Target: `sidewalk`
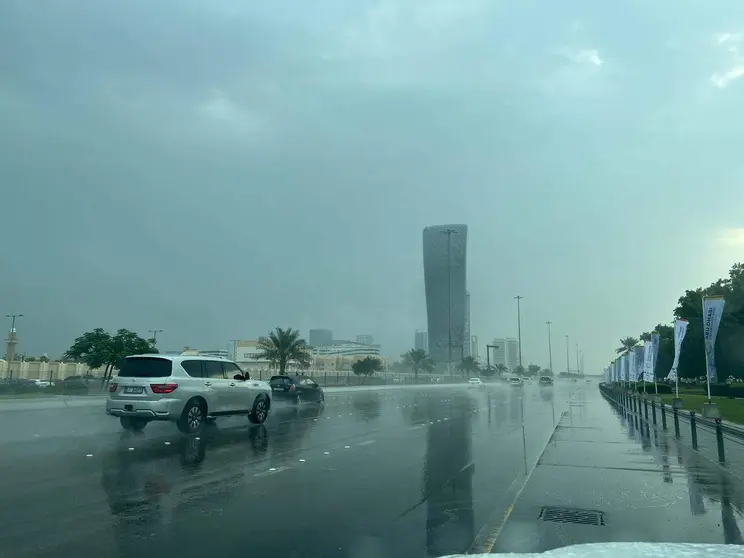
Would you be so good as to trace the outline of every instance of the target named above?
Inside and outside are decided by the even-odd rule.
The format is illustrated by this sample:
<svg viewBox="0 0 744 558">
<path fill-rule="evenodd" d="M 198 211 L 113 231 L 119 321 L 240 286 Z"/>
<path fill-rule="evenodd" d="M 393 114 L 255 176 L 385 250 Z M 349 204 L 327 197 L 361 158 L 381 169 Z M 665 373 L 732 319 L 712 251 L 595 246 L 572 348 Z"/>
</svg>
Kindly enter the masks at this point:
<svg viewBox="0 0 744 558">
<path fill-rule="evenodd" d="M 646 542 L 743 543 L 744 519 L 744 485 L 725 470 L 670 436 L 636 428 L 635 421 L 625 421 L 596 389 L 587 391 L 562 419 L 554 435 L 531 473 L 505 521 L 494 529 L 492 552 L 539 552 L 574 544 L 602 542 Z"/>
</svg>

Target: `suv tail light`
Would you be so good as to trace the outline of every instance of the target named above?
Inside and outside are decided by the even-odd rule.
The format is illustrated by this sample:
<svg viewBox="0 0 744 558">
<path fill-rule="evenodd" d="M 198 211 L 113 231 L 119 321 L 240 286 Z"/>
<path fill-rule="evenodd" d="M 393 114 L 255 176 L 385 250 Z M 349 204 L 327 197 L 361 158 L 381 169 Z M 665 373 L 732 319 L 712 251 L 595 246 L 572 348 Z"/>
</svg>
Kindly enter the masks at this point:
<svg viewBox="0 0 744 558">
<path fill-rule="evenodd" d="M 295 386 L 294 384 L 290 384 L 289 389 L 289 391 L 295 391 Z"/>
<path fill-rule="evenodd" d="M 167 384 L 150 384 L 151 390 L 156 394 L 169 394 L 176 390 L 179 384 L 171 383 Z"/>
<path fill-rule="evenodd" d="M 109 392 L 114 393 L 112 392 L 116 392 L 118 388 L 118 384 L 116 383 L 111 383 L 109 386 Z"/>
</svg>

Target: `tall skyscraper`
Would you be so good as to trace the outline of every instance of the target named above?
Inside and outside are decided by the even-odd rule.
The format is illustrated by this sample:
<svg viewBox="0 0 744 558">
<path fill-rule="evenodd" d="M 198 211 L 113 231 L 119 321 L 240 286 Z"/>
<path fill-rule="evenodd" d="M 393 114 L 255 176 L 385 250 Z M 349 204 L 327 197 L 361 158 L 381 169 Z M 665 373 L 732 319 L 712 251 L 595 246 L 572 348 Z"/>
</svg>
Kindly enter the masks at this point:
<svg viewBox="0 0 744 558">
<path fill-rule="evenodd" d="M 372 335 L 364 334 L 360 335 L 356 335 L 356 343 L 366 345 L 373 345 L 374 343 L 374 339 Z"/>
<path fill-rule="evenodd" d="M 427 312 L 429 353 L 440 367 L 445 368 L 448 362 L 459 362 L 460 346 L 469 351 L 469 338 L 465 336 L 467 271 L 466 269 L 467 225 L 439 225 L 426 227 L 423 232 L 424 275 Z"/>
<path fill-rule="evenodd" d="M 311 329 L 309 332 L 309 345 L 312 347 L 317 347 L 329 345 L 333 344 L 333 336 L 331 330 L 323 329 Z"/>
<path fill-rule="evenodd" d="M 417 330 L 415 333 L 414 345 L 414 349 L 419 350 L 423 350 L 428 352 L 428 336 L 426 331 Z"/>
<path fill-rule="evenodd" d="M 518 359 L 519 347 L 518 340 L 514 338 L 495 338 L 492 344 L 497 346 L 497 349 L 492 349 L 491 356 L 491 364 L 496 365 L 502 364 L 505 365 L 510 373 L 514 373 L 518 364 Z"/>
<path fill-rule="evenodd" d="M 517 339 L 513 338 L 506 338 L 507 366 L 510 372 L 514 373 L 515 372 L 519 362 L 519 343 Z"/>
<path fill-rule="evenodd" d="M 506 339 L 502 338 L 494 338 L 492 344 L 493 346 L 490 350 L 490 361 L 493 366 L 503 365 L 508 367 L 507 362 L 507 356 Z"/>
<path fill-rule="evenodd" d="M 479 359 L 479 355 L 478 338 L 475 334 L 470 337 L 471 341 L 471 356 L 472 356 L 477 360 Z"/>
<path fill-rule="evenodd" d="M 464 356 L 472 356 L 470 332 L 470 295 L 469 291 L 466 291 L 465 296 L 465 313 L 464 342 Z"/>
</svg>

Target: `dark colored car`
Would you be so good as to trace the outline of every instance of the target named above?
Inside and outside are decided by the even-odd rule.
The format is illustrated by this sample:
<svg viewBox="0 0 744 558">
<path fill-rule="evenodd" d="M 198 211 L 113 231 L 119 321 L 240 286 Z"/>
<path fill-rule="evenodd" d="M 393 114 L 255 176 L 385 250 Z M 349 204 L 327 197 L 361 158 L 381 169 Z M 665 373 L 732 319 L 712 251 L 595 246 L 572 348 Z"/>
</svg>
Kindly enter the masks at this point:
<svg viewBox="0 0 744 558">
<path fill-rule="evenodd" d="M 540 386 L 552 386 L 553 384 L 553 380 L 551 377 L 547 376 L 541 376 L 538 381 Z"/>
<path fill-rule="evenodd" d="M 271 377 L 269 383 L 272 389 L 272 397 L 277 401 L 282 400 L 289 401 L 295 404 L 302 402 L 315 402 L 320 403 L 324 402 L 324 393 L 321 387 L 309 377 L 294 375 L 279 375 Z"/>
</svg>

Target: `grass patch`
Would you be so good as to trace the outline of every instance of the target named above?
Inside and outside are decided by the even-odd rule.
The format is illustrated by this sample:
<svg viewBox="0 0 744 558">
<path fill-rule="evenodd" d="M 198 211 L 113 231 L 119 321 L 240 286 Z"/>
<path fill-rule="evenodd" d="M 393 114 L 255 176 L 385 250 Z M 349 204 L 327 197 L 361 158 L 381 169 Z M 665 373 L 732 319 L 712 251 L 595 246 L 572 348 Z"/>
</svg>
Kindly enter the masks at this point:
<svg viewBox="0 0 744 558">
<path fill-rule="evenodd" d="M 717 404 L 720 410 L 723 419 L 733 423 L 744 424 L 744 399 L 732 399 L 721 397 L 712 397 L 711 401 Z M 702 411 L 703 404 L 707 402 L 707 395 L 696 395 L 683 393 L 680 389 L 680 397 L 682 401 L 684 409 L 698 413 Z M 673 395 L 665 395 L 661 396 L 664 403 L 672 404 Z"/>
</svg>

